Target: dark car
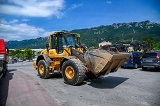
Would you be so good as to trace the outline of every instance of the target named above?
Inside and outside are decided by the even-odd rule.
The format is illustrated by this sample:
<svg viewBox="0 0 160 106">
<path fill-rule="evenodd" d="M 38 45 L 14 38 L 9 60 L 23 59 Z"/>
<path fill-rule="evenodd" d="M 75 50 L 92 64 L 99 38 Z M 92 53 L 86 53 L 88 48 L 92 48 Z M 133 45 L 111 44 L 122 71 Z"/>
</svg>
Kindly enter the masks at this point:
<svg viewBox="0 0 160 106">
<path fill-rule="evenodd" d="M 129 67 L 133 68 L 137 69 L 135 68 L 141 67 L 141 59 L 142 53 L 140 52 L 132 52 L 131 51 L 130 56 L 127 60 L 126 58 L 126 62 L 120 67 L 125 68 L 129 68 Z"/>
<path fill-rule="evenodd" d="M 149 68 L 160 68 L 160 51 L 151 51 L 153 52 L 148 52 L 144 53 L 144 55 L 142 57 L 142 70 L 147 70 Z"/>
</svg>

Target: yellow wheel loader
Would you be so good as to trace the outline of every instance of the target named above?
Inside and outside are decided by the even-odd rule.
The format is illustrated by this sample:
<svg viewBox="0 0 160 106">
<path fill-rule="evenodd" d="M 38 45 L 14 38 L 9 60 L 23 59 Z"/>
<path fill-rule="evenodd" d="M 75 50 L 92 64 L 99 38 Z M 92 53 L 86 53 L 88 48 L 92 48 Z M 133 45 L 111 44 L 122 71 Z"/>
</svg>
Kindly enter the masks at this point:
<svg viewBox="0 0 160 106">
<path fill-rule="evenodd" d="M 87 77 L 91 79 L 96 78 L 100 76 L 108 74 L 112 72 L 116 72 L 118 69 L 125 61 L 129 56 L 129 54 L 125 53 L 116 52 L 99 49 L 87 50 L 86 46 L 80 43 L 80 35 L 75 33 L 63 32 L 55 32 L 49 35 L 49 45 L 46 45 L 46 50 L 45 48 L 33 63 L 34 68 L 37 69 L 38 73 L 40 77 L 45 79 L 50 77 L 56 71 L 61 72 L 64 79 L 64 82 L 71 85 L 75 85 L 79 84 L 84 81 L 84 78 Z"/>
</svg>

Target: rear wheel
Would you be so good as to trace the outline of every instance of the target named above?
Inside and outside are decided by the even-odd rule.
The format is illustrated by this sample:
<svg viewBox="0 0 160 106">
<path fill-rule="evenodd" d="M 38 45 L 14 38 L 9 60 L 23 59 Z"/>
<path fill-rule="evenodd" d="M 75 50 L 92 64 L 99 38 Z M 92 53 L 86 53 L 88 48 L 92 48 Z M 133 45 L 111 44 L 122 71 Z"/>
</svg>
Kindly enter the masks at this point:
<svg viewBox="0 0 160 106">
<path fill-rule="evenodd" d="M 121 68 L 126 69 L 128 67 L 124 66 L 121 66 Z"/>
<path fill-rule="evenodd" d="M 7 68 L 7 63 L 5 61 L 3 64 L 3 73 L 2 71 L 3 75 L 2 77 L 5 77 L 6 73 L 8 69 Z"/>
<path fill-rule="evenodd" d="M 50 77 L 49 71 L 45 61 L 44 60 L 40 60 L 38 63 L 38 73 L 40 77 L 40 78 L 44 78 L 45 79 Z"/>
<path fill-rule="evenodd" d="M 138 68 L 138 64 L 136 63 L 135 62 L 134 68 L 137 69 Z"/>
<path fill-rule="evenodd" d="M 121 66 L 121 68 L 124 68 L 124 66 Z"/>
<path fill-rule="evenodd" d="M 83 82 L 83 81 L 85 77 L 85 72 L 82 62 L 79 61 L 75 59 L 72 59 L 65 61 L 62 66 L 62 73 L 64 80 L 65 83 L 72 85 L 76 85 L 82 82 Z"/>
<path fill-rule="evenodd" d="M 147 70 L 147 67 L 143 67 L 142 65 L 142 70 Z"/>
</svg>

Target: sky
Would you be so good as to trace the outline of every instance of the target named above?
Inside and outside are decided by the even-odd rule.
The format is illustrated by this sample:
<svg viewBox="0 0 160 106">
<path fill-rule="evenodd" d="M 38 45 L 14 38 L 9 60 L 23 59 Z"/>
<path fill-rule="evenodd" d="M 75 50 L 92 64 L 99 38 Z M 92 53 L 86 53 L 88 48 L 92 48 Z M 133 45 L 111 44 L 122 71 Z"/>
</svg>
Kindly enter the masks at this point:
<svg viewBox="0 0 160 106">
<path fill-rule="evenodd" d="M 70 31 L 76 29 L 81 29 L 95 27 L 103 25 L 110 25 L 114 23 L 133 22 L 139 22 L 149 20 L 152 22 L 160 23 L 160 0 L 0 0 L 0 39 L 4 39 L 6 41 L 15 40 L 22 41 L 20 40 L 33 39 L 39 37 L 46 37 L 50 33 L 57 31 L 66 30 Z"/>
</svg>

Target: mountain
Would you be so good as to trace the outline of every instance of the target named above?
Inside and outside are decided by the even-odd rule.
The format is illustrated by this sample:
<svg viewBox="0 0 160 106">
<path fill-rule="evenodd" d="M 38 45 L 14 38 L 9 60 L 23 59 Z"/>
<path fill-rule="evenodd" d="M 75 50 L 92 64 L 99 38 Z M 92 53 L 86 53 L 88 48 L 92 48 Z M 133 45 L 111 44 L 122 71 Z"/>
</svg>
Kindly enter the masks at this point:
<svg viewBox="0 0 160 106">
<path fill-rule="evenodd" d="M 147 36 L 151 36 L 158 42 L 160 42 L 160 25 L 159 23 L 151 22 L 148 20 L 146 21 L 139 22 L 121 23 L 114 23 L 111 25 L 107 25 L 105 26 L 103 25 L 96 27 L 81 29 L 75 29 L 70 31 L 70 32 L 79 33 L 81 36 L 81 42 L 86 44 L 88 46 L 98 46 L 98 42 L 99 43 L 103 41 L 109 41 L 114 43 L 119 41 L 126 40 L 132 40 L 130 39 L 137 40 L 143 40 L 141 39 Z M 10 49 L 17 48 L 27 48 L 25 47 L 32 48 L 44 48 L 48 41 L 48 38 L 46 37 L 42 38 L 41 36 L 40 38 L 27 40 L 19 41 L 8 41 L 7 44 L 8 48 L 12 48 Z"/>
<path fill-rule="evenodd" d="M 18 41 L 10 41 L 6 42 L 7 46 L 9 49 L 22 48 L 29 48 L 34 49 L 39 48 L 37 49 L 41 48 L 45 48 L 47 43 L 48 43 L 48 37 L 39 37 L 35 39 L 26 40 Z"/>
</svg>

